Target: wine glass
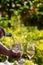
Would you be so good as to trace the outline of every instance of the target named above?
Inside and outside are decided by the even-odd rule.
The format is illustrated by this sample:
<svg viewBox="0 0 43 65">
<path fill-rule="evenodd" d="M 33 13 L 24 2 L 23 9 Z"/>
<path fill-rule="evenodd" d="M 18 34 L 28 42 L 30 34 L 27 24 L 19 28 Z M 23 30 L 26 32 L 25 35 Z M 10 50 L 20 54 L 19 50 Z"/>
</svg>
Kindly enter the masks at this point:
<svg viewBox="0 0 43 65">
<path fill-rule="evenodd" d="M 16 65 L 24 65 L 22 64 L 26 61 L 22 58 L 23 52 L 23 47 L 21 43 L 21 42 L 16 39 L 15 40 L 12 34 L 12 38 L 11 42 L 10 47 L 13 52 L 17 54 L 18 52 L 18 55 L 17 56 L 18 56 L 20 52 L 20 58 L 17 57 L 16 60 L 16 62 L 14 64 L 16 63 Z M 15 42 L 14 45 L 11 43 Z M 13 40 L 13 41 L 12 42 L 12 40 Z"/>
<path fill-rule="evenodd" d="M 20 53 L 20 58 L 18 59 L 18 57 L 16 58 L 16 62 L 14 64 L 16 63 L 16 65 L 23 65 L 25 63 L 25 59 L 22 58 L 22 55 L 23 55 L 23 47 L 22 47 L 22 44 L 18 43 L 18 41 L 16 41 L 17 43 L 14 45 L 14 47 L 12 47 L 12 50 L 14 53 Z M 17 55 L 17 56 L 19 56 Z"/>
<path fill-rule="evenodd" d="M 30 60 L 35 54 L 35 45 L 31 43 L 28 43 L 27 46 L 27 55 Z"/>
<path fill-rule="evenodd" d="M 23 47 L 20 41 L 17 40 L 17 39 L 15 39 L 12 34 L 12 39 L 11 38 L 10 49 L 12 50 L 12 52 L 16 53 L 16 54 L 18 54 L 17 56 L 19 56 L 20 58 L 17 57 L 16 60 L 19 60 L 22 57 L 23 54 Z M 20 55 L 20 56 L 19 55 Z"/>
</svg>

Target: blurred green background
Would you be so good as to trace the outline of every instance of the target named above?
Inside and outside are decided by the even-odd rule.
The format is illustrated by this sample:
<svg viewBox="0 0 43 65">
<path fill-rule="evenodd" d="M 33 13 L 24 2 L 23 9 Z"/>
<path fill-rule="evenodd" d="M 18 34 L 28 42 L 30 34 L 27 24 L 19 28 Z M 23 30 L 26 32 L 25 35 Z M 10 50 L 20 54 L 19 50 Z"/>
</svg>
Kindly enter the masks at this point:
<svg viewBox="0 0 43 65">
<path fill-rule="evenodd" d="M 31 59 L 32 63 L 35 63 L 39 65 L 43 65 L 43 0 L 0 0 L 0 26 L 2 26 L 5 30 L 7 32 L 11 32 L 13 34 L 15 42 L 13 42 L 13 45 L 16 41 L 17 40 L 23 45 L 24 53 L 26 53 L 27 44 L 30 43 L 34 43 L 35 45 L 35 56 Z M 0 43 L 1 42 L 9 48 L 10 48 L 10 44 L 11 38 L 9 37 L 4 37 L 4 39 L 0 39 Z M 3 61 L 1 62 L 5 61 L 6 57 L 7 56 L 0 55 L 0 61 Z M 24 65 L 27 65 L 29 64 L 26 64 L 28 61 L 28 63 L 31 62 L 27 60 L 26 63 Z M 8 60 L 12 62 L 12 59 L 10 59 Z M 14 62 L 14 59 L 13 60 Z"/>
</svg>

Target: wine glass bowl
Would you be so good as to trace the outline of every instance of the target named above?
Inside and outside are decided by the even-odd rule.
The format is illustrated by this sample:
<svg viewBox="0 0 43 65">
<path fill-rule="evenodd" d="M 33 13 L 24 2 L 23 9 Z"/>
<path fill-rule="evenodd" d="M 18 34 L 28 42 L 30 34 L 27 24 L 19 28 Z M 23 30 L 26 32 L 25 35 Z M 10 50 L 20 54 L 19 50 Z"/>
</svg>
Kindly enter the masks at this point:
<svg viewBox="0 0 43 65">
<path fill-rule="evenodd" d="M 17 60 L 20 59 L 22 57 L 23 53 L 23 49 L 21 44 L 17 43 L 19 44 L 15 44 L 12 48 L 12 52 L 16 53 L 17 55 Z M 20 57 L 20 58 L 19 58 L 19 57 Z"/>
<path fill-rule="evenodd" d="M 28 44 L 27 47 L 27 55 L 30 60 L 35 54 L 35 48 L 34 44 Z"/>
</svg>

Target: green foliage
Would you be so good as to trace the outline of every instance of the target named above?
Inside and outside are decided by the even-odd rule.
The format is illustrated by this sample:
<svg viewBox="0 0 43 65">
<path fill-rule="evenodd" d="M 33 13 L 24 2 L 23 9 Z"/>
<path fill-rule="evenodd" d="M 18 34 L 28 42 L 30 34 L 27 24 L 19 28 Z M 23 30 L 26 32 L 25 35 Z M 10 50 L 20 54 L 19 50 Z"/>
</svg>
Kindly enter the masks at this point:
<svg viewBox="0 0 43 65">
<path fill-rule="evenodd" d="M 8 27 L 8 22 L 9 24 L 10 20 L 0 20 L 0 26 L 4 27 L 4 28 Z"/>
<path fill-rule="evenodd" d="M 32 43 L 33 44 L 34 42 L 35 46 L 35 54 L 33 58 L 32 57 L 32 61 L 26 60 L 27 61 L 23 64 L 26 65 L 34 65 L 34 63 L 35 63 L 39 65 L 43 65 L 43 31 L 42 30 L 38 30 L 38 26 L 37 28 L 38 25 L 40 29 L 42 26 L 42 29 L 43 29 L 43 4 L 43 0 L 29 0 L 31 1 L 27 0 L 25 3 L 25 0 L 12 0 L 14 1 L 10 0 L 0 0 L 1 2 L 1 4 L 0 4 L 2 7 L 2 9 L 4 4 L 4 10 L 3 8 L 4 14 L 1 15 L 4 15 L 3 18 L 0 14 L 0 26 L 2 26 L 6 32 L 11 32 L 12 33 L 14 37 L 14 41 L 12 43 L 13 45 L 17 42 L 15 41 L 19 41 L 23 46 L 23 50 L 24 58 L 26 54 L 26 58 L 24 59 L 27 59 L 27 45 L 28 43 Z M 25 21 L 21 21 L 21 14 L 25 14 L 28 9 L 29 9 L 30 11 L 31 7 L 35 7 L 35 12 L 33 12 L 33 14 L 28 17 L 30 18 L 26 18 L 26 20 Z M 10 48 L 10 44 L 11 42 L 10 42 L 12 38 L 8 37 L 10 38 L 7 37 L 3 37 L 5 38 L 1 40 L 0 38 L 0 42 L 1 42 L 9 48 Z M 0 61 L 5 61 L 6 57 L 7 56 L 0 55 Z M 8 25 L 9 21 L 11 23 L 11 27 L 9 29 Z M 10 60 L 9 58 L 9 61 L 13 61 L 15 60 L 11 58 Z M 0 11 L 1 13 L 2 11 L 3 10 Z M 6 11 L 7 14 L 5 14 Z M 6 8 L 5 6 L 6 4 Z M 24 24 L 22 24 L 23 22 Z M 23 25 L 25 24 L 25 26 Z"/>
<path fill-rule="evenodd" d="M 21 14 L 21 13 L 25 13 L 28 8 L 29 10 L 32 5 L 32 2 L 28 0 L 29 1 L 21 0 L 12 0 L 14 1 L 10 0 L 1 0 L 0 6 L 1 10 L 0 12 L 2 13 L 0 14 L 6 18 L 7 15 L 8 20 L 10 18 L 11 20 L 11 17 L 14 13 L 15 11 L 15 15 L 18 15 L 18 13 Z M 3 8 L 3 10 L 1 9 Z M 4 6 L 5 7 L 3 7 L 3 6 Z"/>
<path fill-rule="evenodd" d="M 27 52 L 26 48 L 27 50 L 27 45 L 28 43 L 32 43 L 33 44 L 34 42 L 35 46 L 35 56 L 31 59 L 35 62 L 34 63 L 41 65 L 43 64 L 43 30 L 40 31 L 36 28 L 38 27 L 28 27 L 28 28 L 24 26 L 23 26 L 16 28 L 15 32 L 14 30 L 13 32 L 14 28 L 9 28 L 11 29 L 5 28 L 5 31 L 12 32 L 12 33 L 14 37 L 15 42 L 11 43 L 13 44 L 17 42 L 15 41 L 19 41 L 23 46 L 24 52 L 23 51 L 24 54 L 24 58 L 26 53 L 27 56 Z M 10 48 L 10 44 L 11 38 L 6 37 L 5 36 L 3 40 L 0 40 L 1 42 L 9 48 Z M 12 60 L 9 59 L 10 62 L 13 60 L 14 62 L 14 59 L 10 59 Z M 25 64 L 27 63 L 28 65 L 27 60 Z M 1 55 L 0 57 L 2 58 Z M 29 63 L 30 65 L 30 60 Z M 40 60 L 41 58 L 41 62 Z M 8 29 L 8 30 L 7 31 L 7 29 Z M 3 59 L 2 60 L 3 62 Z"/>
<path fill-rule="evenodd" d="M 34 63 L 32 61 L 26 60 L 24 64 L 25 65 L 34 65 Z"/>
<path fill-rule="evenodd" d="M 2 55 L 0 55 L 0 62 L 4 62 L 6 60 L 6 56 Z"/>
</svg>

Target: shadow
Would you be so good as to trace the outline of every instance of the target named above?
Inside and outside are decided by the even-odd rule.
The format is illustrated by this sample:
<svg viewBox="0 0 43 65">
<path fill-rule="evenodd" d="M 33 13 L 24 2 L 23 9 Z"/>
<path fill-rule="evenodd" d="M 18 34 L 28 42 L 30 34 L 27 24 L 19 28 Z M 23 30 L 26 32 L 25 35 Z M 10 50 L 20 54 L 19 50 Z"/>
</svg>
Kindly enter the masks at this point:
<svg viewBox="0 0 43 65">
<path fill-rule="evenodd" d="M 32 17 L 26 18 L 25 21 L 24 19 L 22 23 L 26 26 L 37 26 L 38 30 L 42 30 L 43 28 L 43 17 L 42 15 L 39 19 L 37 16 L 33 16 L 35 17 L 30 18 Z"/>
</svg>

